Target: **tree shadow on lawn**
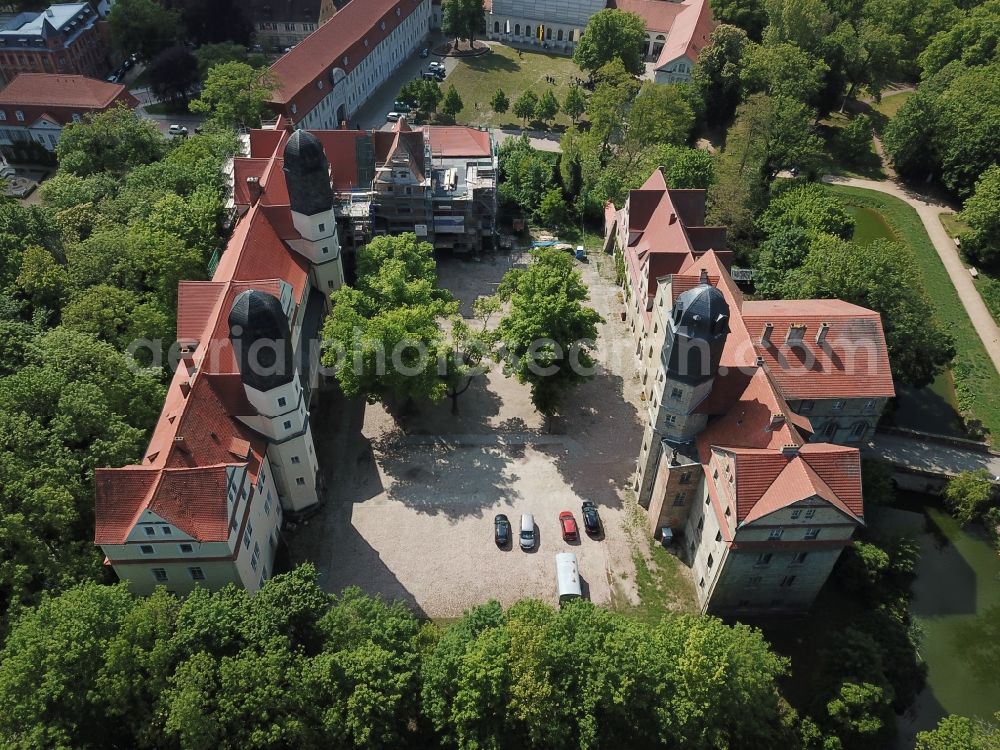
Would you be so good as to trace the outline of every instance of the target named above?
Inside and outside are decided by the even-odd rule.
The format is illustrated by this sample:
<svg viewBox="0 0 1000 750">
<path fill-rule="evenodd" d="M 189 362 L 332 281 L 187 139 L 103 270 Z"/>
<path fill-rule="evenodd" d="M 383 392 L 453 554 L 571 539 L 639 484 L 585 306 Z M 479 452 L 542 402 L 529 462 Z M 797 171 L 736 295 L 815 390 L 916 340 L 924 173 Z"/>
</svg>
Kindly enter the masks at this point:
<svg viewBox="0 0 1000 750">
<path fill-rule="evenodd" d="M 550 456 L 563 479 L 580 498 L 594 501 L 599 506 L 620 507 L 622 494 L 627 487 L 634 472 L 644 429 L 639 411 L 624 398 L 624 379 L 599 364 L 592 380 L 580 386 L 569 395 L 561 412 L 553 421 L 553 432 L 572 438 L 570 443 L 538 446 L 538 450 Z"/>
<path fill-rule="evenodd" d="M 521 66 L 519 62 L 511 59 L 503 55 L 492 52 L 488 54 L 474 57 L 462 58 L 467 66 L 473 71 L 484 72 L 492 72 L 499 71 L 509 73 L 521 72 Z"/>
</svg>

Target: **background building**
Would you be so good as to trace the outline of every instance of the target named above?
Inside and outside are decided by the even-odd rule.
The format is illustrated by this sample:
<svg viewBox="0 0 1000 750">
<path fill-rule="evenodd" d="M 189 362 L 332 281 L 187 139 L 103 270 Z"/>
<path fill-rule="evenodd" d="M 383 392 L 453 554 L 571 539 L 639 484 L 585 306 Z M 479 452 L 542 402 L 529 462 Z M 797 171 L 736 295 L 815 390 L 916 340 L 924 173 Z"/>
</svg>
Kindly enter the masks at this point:
<svg viewBox="0 0 1000 750">
<path fill-rule="evenodd" d="M 871 433 L 885 404 L 894 393 L 883 329 L 878 313 L 838 300 L 747 301 L 731 278 L 724 229 L 704 226 L 704 191 L 670 191 L 658 170 L 640 189 L 631 191 L 623 209 L 606 208 L 607 240 L 623 253 L 626 266 L 627 318 L 634 333 L 647 413 L 636 484 L 640 504 L 648 509 L 650 529 L 657 536 L 665 526 L 680 538 L 682 554 L 693 567 L 702 608 L 719 614 L 808 608 L 857 525 L 864 523 L 858 448 L 835 443 L 858 443 Z"/>
<path fill-rule="evenodd" d="M 310 422 L 310 408 L 318 396 L 318 331 L 329 306 L 329 295 L 344 282 L 327 160 L 320 141 L 300 130 L 282 138 L 281 158 L 271 157 L 259 180 L 265 185 L 278 174 L 288 196 L 283 207 L 254 203 L 238 222 L 211 281 L 181 282 L 178 292 L 177 339 L 180 360 L 147 451 L 140 465 L 96 470 L 96 540 L 108 562 L 134 593 L 147 594 L 158 584 L 182 594 L 201 584 L 215 589 L 231 582 L 255 591 L 271 576 L 283 515 L 304 512 L 320 503 L 321 482 Z"/>
<path fill-rule="evenodd" d="M 21 73 L 0 94 L 0 146 L 9 151 L 21 144 L 36 142 L 51 152 L 56 149 L 64 125 L 81 121 L 85 115 L 100 113 L 119 105 L 132 109 L 140 104 L 123 86 L 79 75 Z"/>
<path fill-rule="evenodd" d="M 284 116 L 298 127 L 309 129 L 333 129 L 343 126 L 385 80 L 431 33 L 431 0 L 354 0 L 342 8 L 327 22 L 272 65 L 271 70 L 280 85 L 269 105 L 276 113 Z"/>
<path fill-rule="evenodd" d="M 103 79 L 110 69 L 108 38 L 100 27 L 98 13 L 87 3 L 53 4 L 43 11 L 22 13 L 7 21 L 0 31 L 0 78 L 4 83 L 11 82 L 19 73 L 46 73 L 79 74 Z"/>
<path fill-rule="evenodd" d="M 250 0 L 248 11 L 253 27 L 256 43 L 266 50 L 276 49 L 280 50 L 297 44 L 318 28 L 321 22 L 321 12 L 322 0 Z"/>
<path fill-rule="evenodd" d="M 495 145 L 490 131 L 461 126 L 424 126 L 412 129 L 402 117 L 391 131 L 331 130 L 312 131 L 329 155 L 339 237 L 348 253 L 344 263 L 351 269 L 352 251 L 375 235 L 414 232 L 440 249 L 474 253 L 490 246 L 494 235 L 497 207 L 496 185 L 497 161 Z M 288 123 L 281 117 L 273 129 L 252 130 L 249 136 L 249 156 L 234 160 L 233 207 L 242 212 L 257 201 L 276 206 L 287 205 L 286 189 L 277 175 L 264 182 L 262 173 L 271 158 L 278 158 Z"/>
<path fill-rule="evenodd" d="M 493 0 L 487 3 L 487 38 L 519 45 L 527 45 L 569 54 L 573 52 L 591 16 L 606 7 L 634 13 L 643 18 L 646 25 L 646 39 L 643 53 L 647 62 L 651 63 L 654 80 L 660 84 L 688 81 L 701 49 L 706 46 L 714 24 L 708 0 L 685 0 L 679 3 L 668 0 Z"/>
</svg>

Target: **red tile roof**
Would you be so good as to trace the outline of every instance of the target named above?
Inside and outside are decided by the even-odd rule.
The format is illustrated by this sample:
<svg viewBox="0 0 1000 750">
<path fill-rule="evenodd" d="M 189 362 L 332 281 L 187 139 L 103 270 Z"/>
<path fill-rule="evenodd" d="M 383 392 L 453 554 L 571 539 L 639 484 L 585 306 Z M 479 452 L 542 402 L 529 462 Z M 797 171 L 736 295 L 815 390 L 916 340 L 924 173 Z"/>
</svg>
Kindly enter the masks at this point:
<svg viewBox="0 0 1000 750">
<path fill-rule="evenodd" d="M 690 0 L 686 8 L 677 18 L 667 37 L 667 41 L 656 63 L 656 68 L 659 69 L 680 58 L 685 57 L 696 63 L 702 51 L 710 42 L 710 37 L 715 25 L 708 0 Z"/>
<path fill-rule="evenodd" d="M 667 33 L 672 29 L 679 15 L 688 8 L 688 4 L 679 2 L 666 2 L 662 0 L 610 0 L 607 7 L 636 14 L 643 18 L 647 31 L 657 33 Z"/>
<path fill-rule="evenodd" d="M 100 111 L 111 106 L 117 99 L 126 99 L 130 107 L 138 106 L 139 102 L 128 93 L 124 85 L 111 83 L 80 75 L 36 73 L 20 73 L 0 93 L 0 106 L 12 106 L 67 107 L 90 111 Z"/>
<path fill-rule="evenodd" d="M 331 90 L 331 70 L 338 68 L 349 74 L 421 5 L 421 0 L 353 0 L 290 51 L 276 61 L 270 69 L 280 84 L 271 103 L 276 110 L 290 116 L 302 117 L 314 108 Z M 293 102 L 297 108 L 297 114 L 291 113 L 290 106 Z"/>
<path fill-rule="evenodd" d="M 886 345 L 879 313 L 839 300 L 749 301 L 742 306 L 742 317 L 756 351 L 787 399 L 892 397 L 894 390 Z M 806 327 L 802 343 L 790 346 L 784 342 L 792 325 Z M 769 346 L 760 345 L 766 323 L 773 325 Z M 823 344 L 817 344 L 817 335 L 823 324 L 828 325 Z"/>
<path fill-rule="evenodd" d="M 491 137 L 488 131 L 462 126 L 424 126 L 420 129 L 427 132 L 433 156 L 445 158 L 454 157 L 469 157 L 488 158 L 492 156 L 492 150 Z"/>
</svg>

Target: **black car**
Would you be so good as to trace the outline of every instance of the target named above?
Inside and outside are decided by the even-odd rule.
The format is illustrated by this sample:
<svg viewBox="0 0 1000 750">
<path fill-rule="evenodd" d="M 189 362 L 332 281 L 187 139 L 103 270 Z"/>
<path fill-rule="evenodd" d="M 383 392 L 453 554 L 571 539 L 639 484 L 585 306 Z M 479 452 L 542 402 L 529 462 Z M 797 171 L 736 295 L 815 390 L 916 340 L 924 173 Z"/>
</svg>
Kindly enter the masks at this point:
<svg viewBox="0 0 1000 750">
<path fill-rule="evenodd" d="M 584 528 L 589 535 L 596 535 L 600 533 L 600 521 L 596 506 L 592 501 L 587 500 L 582 503 L 582 513 Z"/>
<path fill-rule="evenodd" d="M 511 540 L 511 525 L 508 518 L 505 514 L 497 514 L 494 519 L 495 537 L 495 542 L 497 546 L 502 548 L 507 546 Z"/>
<path fill-rule="evenodd" d="M 427 48 L 422 48 L 419 53 L 419 57 L 422 58 L 427 58 L 429 55 L 429 49 Z"/>
</svg>

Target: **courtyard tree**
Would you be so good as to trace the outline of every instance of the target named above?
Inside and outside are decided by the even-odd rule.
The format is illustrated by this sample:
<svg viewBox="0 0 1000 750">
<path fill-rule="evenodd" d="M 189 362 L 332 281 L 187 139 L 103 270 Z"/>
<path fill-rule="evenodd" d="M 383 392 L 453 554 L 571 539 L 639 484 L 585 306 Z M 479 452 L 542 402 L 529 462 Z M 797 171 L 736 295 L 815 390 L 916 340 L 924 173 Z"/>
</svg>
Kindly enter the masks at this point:
<svg viewBox="0 0 1000 750">
<path fill-rule="evenodd" d="M 498 335 L 505 372 L 530 386 L 532 405 L 549 419 L 556 413 L 569 390 L 593 377 L 595 365 L 592 355 L 597 336 L 597 324 L 604 321 L 597 312 L 583 304 L 589 299 L 589 293 L 569 254 L 554 249 L 541 249 L 532 252 L 532 260 L 526 269 L 513 269 L 504 276 L 498 293 L 510 304 L 508 312 L 500 321 Z"/>
<path fill-rule="evenodd" d="M 453 119 L 462 109 L 464 105 L 462 100 L 455 86 L 450 85 L 444 97 L 441 107 L 442 114 Z"/>
<path fill-rule="evenodd" d="M 167 99 L 175 103 L 179 101 L 186 103 L 191 92 L 201 79 L 197 57 L 186 47 L 177 45 L 164 50 L 151 60 L 147 69 L 150 88 L 159 99 Z"/>
<path fill-rule="evenodd" d="M 538 207 L 546 191 L 552 183 L 553 169 L 551 160 L 543 153 L 532 148 L 526 136 L 508 139 L 501 144 L 498 157 L 501 180 L 498 190 L 498 198 L 505 207 L 518 207 L 525 215 L 531 215 Z"/>
<path fill-rule="evenodd" d="M 916 736 L 916 750 L 994 750 L 1000 746 L 1000 713 L 996 713 L 992 722 L 981 719 L 971 719 L 965 716 L 951 715 L 943 717 L 933 730 L 919 732 Z"/>
<path fill-rule="evenodd" d="M 215 66 L 209 70 L 198 99 L 193 100 L 190 105 L 191 111 L 207 114 L 210 120 L 228 128 L 242 128 L 259 127 L 262 118 L 267 109 L 267 103 L 278 85 L 277 78 L 266 68 L 255 68 L 243 62 L 229 62 Z"/>
<path fill-rule="evenodd" d="M 497 88 L 490 100 L 490 104 L 491 108 L 495 113 L 500 114 L 506 113 L 510 107 L 510 100 L 502 88 Z"/>
<path fill-rule="evenodd" d="M 779 96 L 786 96 L 801 102 L 812 102 L 822 89 L 829 67 L 823 61 L 812 56 L 791 42 L 781 42 L 772 44 L 748 44 L 744 54 L 745 66 L 740 73 L 745 90 L 752 93 L 762 92 Z"/>
<path fill-rule="evenodd" d="M 746 67 L 744 59 L 751 44 L 744 29 L 722 23 L 711 32 L 709 43 L 701 53 L 693 74 L 693 82 L 703 98 L 708 116 L 713 119 L 726 120 L 730 118 L 740 102 L 744 85 L 742 74 Z"/>
<path fill-rule="evenodd" d="M 615 59 L 621 60 L 628 72 L 637 75 L 643 72 L 642 56 L 646 37 L 645 22 L 639 15 L 615 9 L 604 9 L 591 16 L 574 51 L 573 60 L 582 69 L 593 72 Z"/>
<path fill-rule="evenodd" d="M 522 119 L 523 123 L 526 127 L 528 119 L 534 116 L 538 108 L 538 96 L 530 89 L 523 92 L 519 98 L 513 103 L 513 114 Z"/>
<path fill-rule="evenodd" d="M 563 111 L 571 118 L 575 125 L 579 120 L 586 110 L 587 100 L 582 88 L 574 85 L 570 88 L 565 97 L 562 107 Z"/>
<path fill-rule="evenodd" d="M 995 165 L 987 169 L 976 183 L 973 195 L 966 201 L 960 217 L 968 227 L 960 236 L 963 251 L 972 258 L 981 263 L 995 264 L 1000 257 L 1000 166 Z"/>
<path fill-rule="evenodd" d="M 418 110 L 427 114 L 431 114 L 435 112 L 443 99 L 444 95 L 438 82 L 424 79 L 415 79 L 404 84 L 399 93 L 400 99 L 407 102 L 415 103 Z"/>
<path fill-rule="evenodd" d="M 474 45 L 476 35 L 484 32 L 486 27 L 486 19 L 485 8 L 483 0 L 444 0 L 442 11 L 442 30 L 445 35 L 457 39 L 466 39 L 471 49 Z"/>
<path fill-rule="evenodd" d="M 439 320 L 456 313 L 457 304 L 448 292 L 438 287 L 432 245 L 419 241 L 412 232 L 401 235 L 376 237 L 358 253 L 356 288 L 343 287 L 334 294 L 334 308 L 323 329 L 325 347 L 323 363 L 333 369 L 346 395 L 363 396 L 370 402 L 393 399 L 406 405 L 417 399 L 437 400 L 447 395 L 447 385 L 441 378 L 440 354 L 447 348 Z"/>
<path fill-rule="evenodd" d="M 535 118 L 547 124 L 556 117 L 559 112 L 559 103 L 552 91 L 547 89 L 539 99 L 535 114 Z"/>
<path fill-rule="evenodd" d="M 544 195 L 535 213 L 535 217 L 542 225 L 555 228 L 565 223 L 568 217 L 567 205 L 561 190 L 557 188 L 551 188 Z"/>
<path fill-rule="evenodd" d="M 964 525 L 978 519 L 994 497 L 993 478 L 985 468 L 972 471 L 965 471 L 950 479 L 944 493 L 945 500 L 958 522 Z"/>
<path fill-rule="evenodd" d="M 814 236 L 825 233 L 847 240 L 853 236 L 855 225 L 854 218 L 837 196 L 824 187 L 816 183 L 806 183 L 783 191 L 773 197 L 768 206 L 759 219 L 758 223 L 763 232 L 769 236 L 789 227 L 799 227 Z"/>
</svg>

